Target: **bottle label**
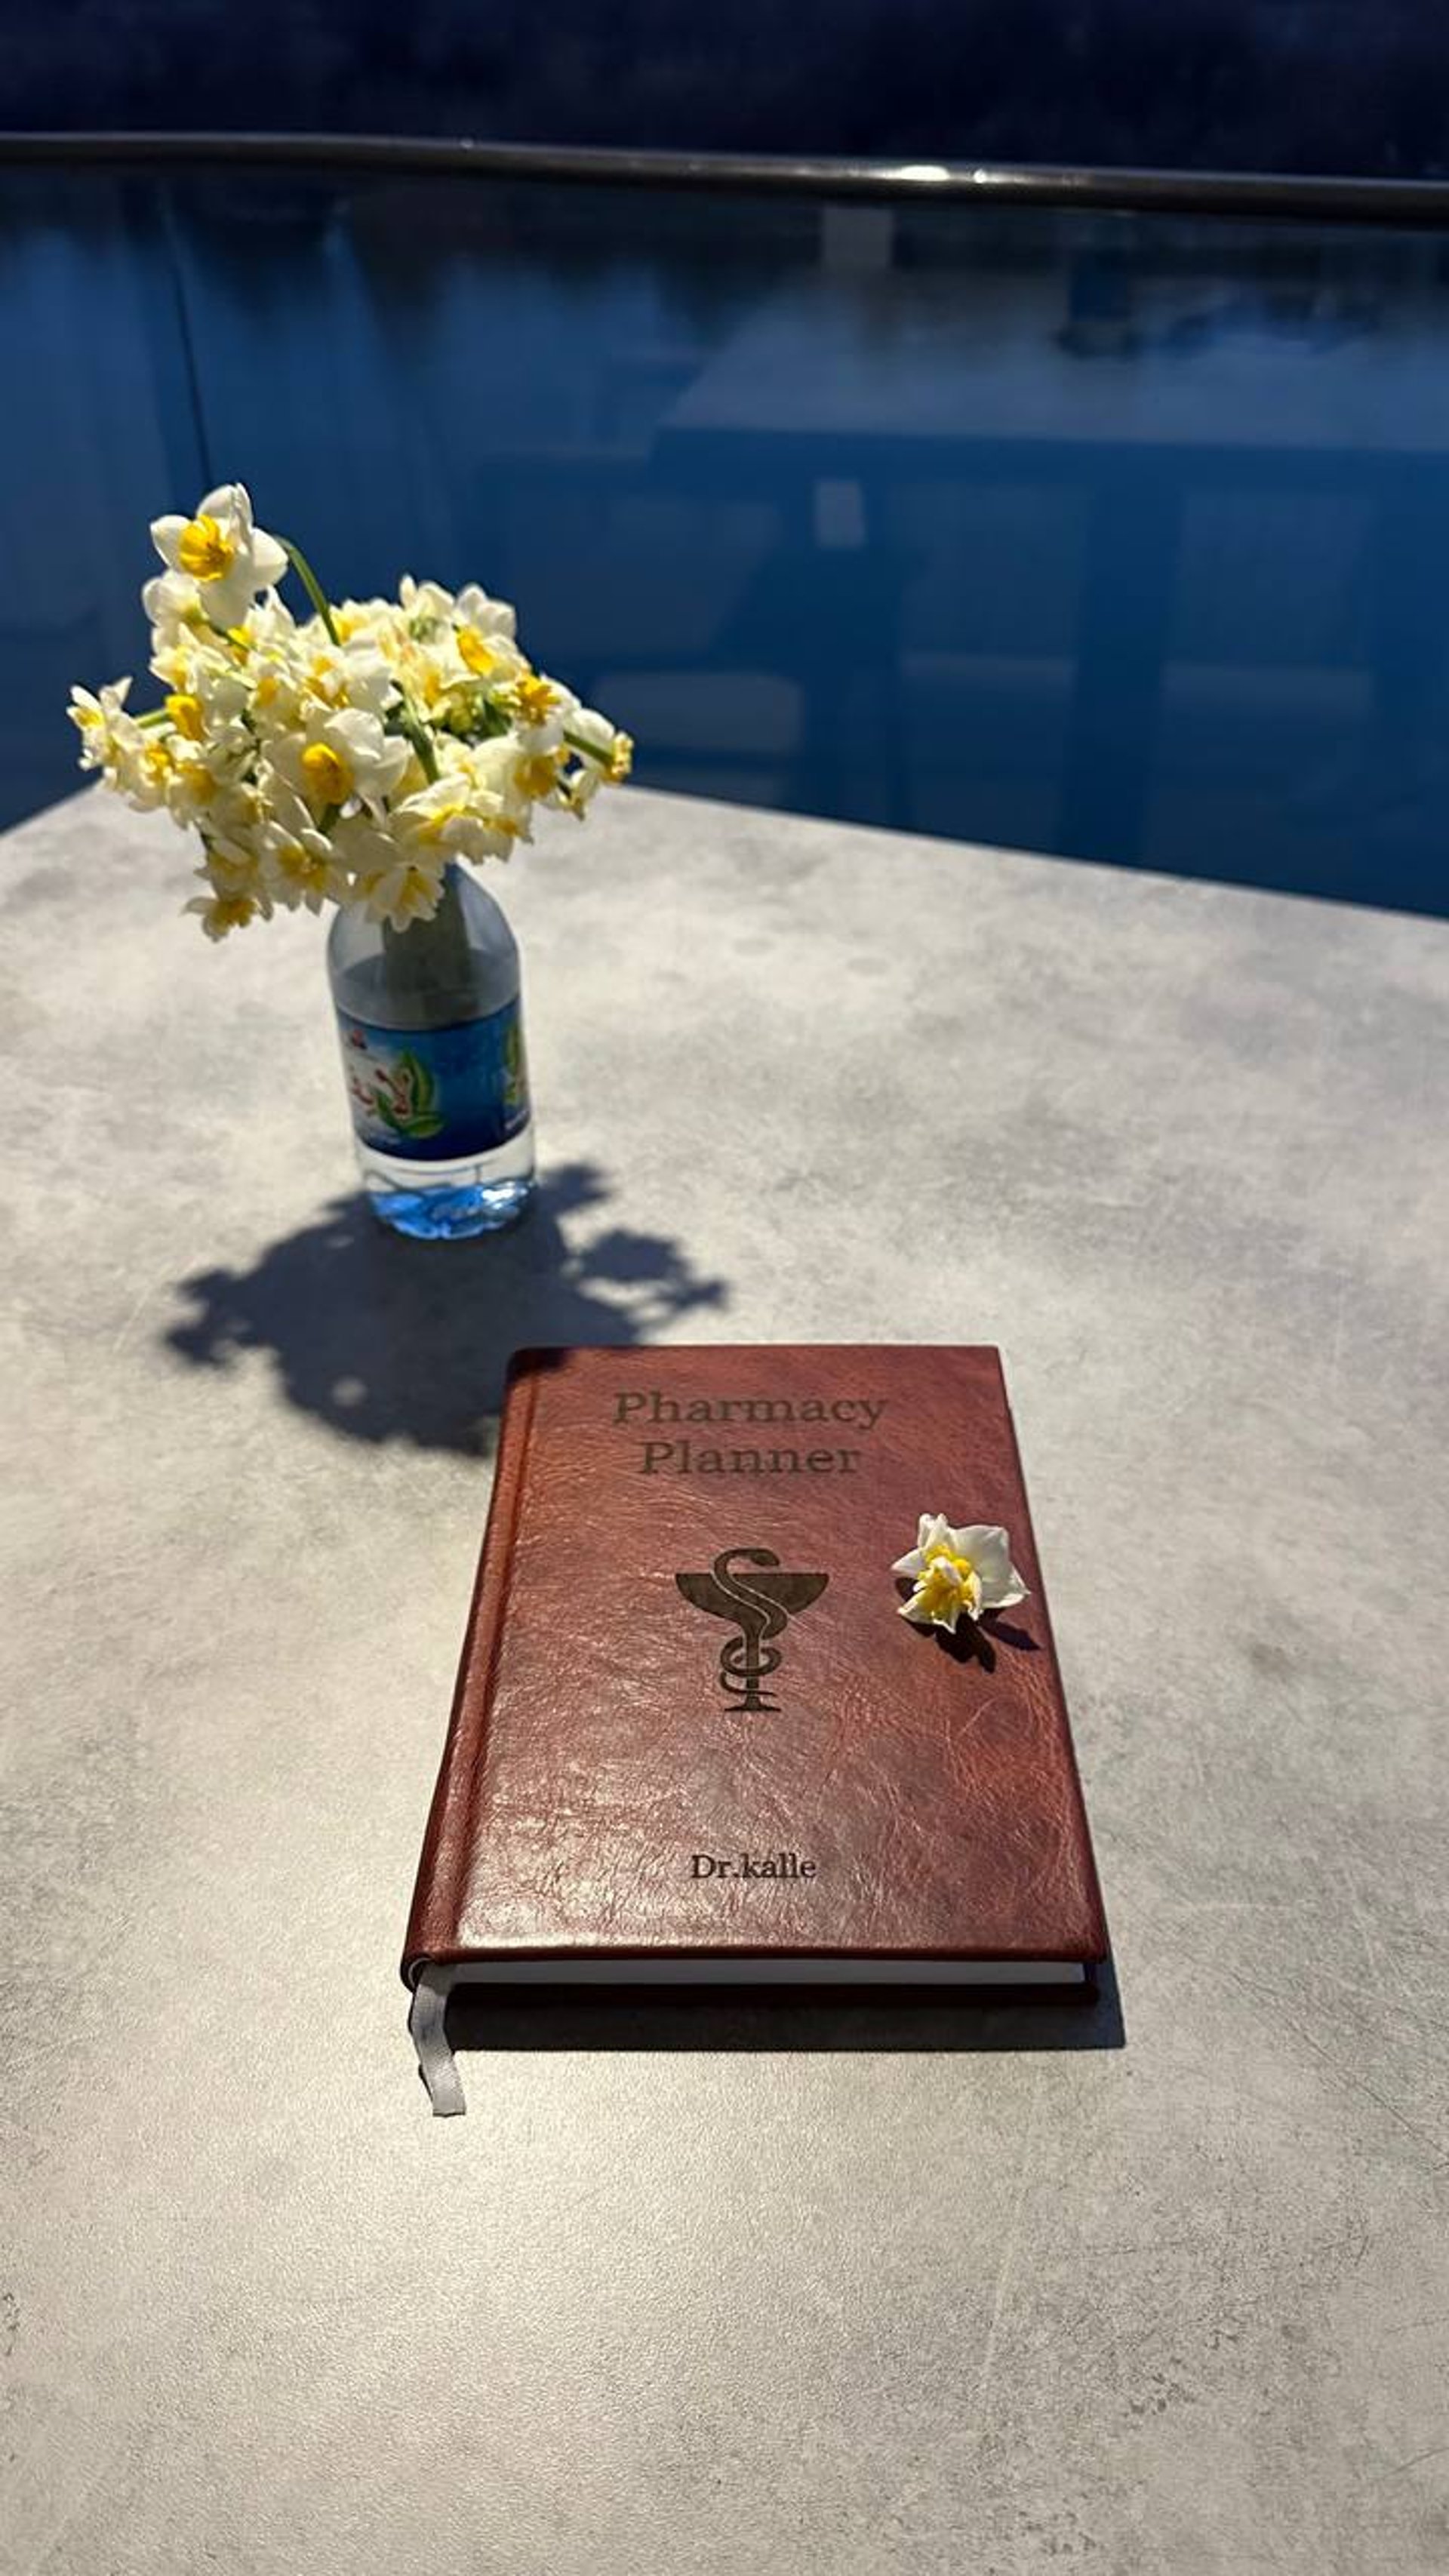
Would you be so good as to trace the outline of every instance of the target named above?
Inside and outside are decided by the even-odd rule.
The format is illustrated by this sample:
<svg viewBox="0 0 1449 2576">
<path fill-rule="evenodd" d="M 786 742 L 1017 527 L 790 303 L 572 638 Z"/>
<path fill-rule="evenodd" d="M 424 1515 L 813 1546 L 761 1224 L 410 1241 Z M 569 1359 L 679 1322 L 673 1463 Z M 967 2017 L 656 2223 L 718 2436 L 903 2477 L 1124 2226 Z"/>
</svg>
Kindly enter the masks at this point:
<svg viewBox="0 0 1449 2576">
<path fill-rule="evenodd" d="M 339 1011 L 338 1022 L 354 1129 L 364 1145 L 403 1159 L 442 1161 L 484 1154 L 505 1144 L 528 1123 L 530 1108 L 520 1004 L 517 997 L 493 1014 L 446 1028 L 414 1031 L 382 1029 Z"/>
</svg>

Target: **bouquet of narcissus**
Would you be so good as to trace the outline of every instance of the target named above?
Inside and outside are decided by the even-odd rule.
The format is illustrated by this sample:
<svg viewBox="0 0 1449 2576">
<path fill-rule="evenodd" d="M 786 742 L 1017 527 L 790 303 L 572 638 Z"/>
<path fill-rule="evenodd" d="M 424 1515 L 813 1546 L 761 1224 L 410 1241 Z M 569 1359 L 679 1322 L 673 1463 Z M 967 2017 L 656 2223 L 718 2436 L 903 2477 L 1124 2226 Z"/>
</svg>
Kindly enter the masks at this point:
<svg viewBox="0 0 1449 2576">
<path fill-rule="evenodd" d="M 163 809 L 201 839 L 203 892 L 187 905 L 213 939 L 283 908 L 359 905 L 397 930 L 436 912 L 450 861 L 508 857 L 541 805 L 583 815 L 596 788 L 629 774 L 630 738 L 531 665 L 516 641 L 514 608 L 471 585 L 458 593 L 404 578 L 397 600 L 327 601 L 299 549 L 256 528 L 246 489 L 232 484 L 208 493 L 193 518 L 161 517 L 150 531 L 166 568 L 141 594 L 154 633 L 151 667 L 166 691 L 160 706 L 137 716 L 127 709 L 128 682 L 72 694 L 71 715 L 82 735 L 81 761 L 140 810 Z M 313 611 L 298 623 L 276 591 L 290 565 Z"/>
</svg>

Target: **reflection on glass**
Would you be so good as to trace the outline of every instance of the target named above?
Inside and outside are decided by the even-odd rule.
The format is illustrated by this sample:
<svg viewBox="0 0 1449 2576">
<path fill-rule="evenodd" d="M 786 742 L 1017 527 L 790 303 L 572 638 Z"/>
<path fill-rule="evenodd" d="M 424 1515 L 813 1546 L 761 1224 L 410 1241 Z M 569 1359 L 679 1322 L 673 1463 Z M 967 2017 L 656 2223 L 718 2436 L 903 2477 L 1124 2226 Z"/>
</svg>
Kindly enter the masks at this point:
<svg viewBox="0 0 1449 2576">
<path fill-rule="evenodd" d="M 245 475 L 268 522 L 309 527 L 328 578 L 381 588 L 409 561 L 525 600 L 537 649 L 636 733 L 645 782 L 1060 853 L 1442 910 L 1443 572 L 1449 528 L 1449 293 L 1439 244 L 1423 237 L 945 207 L 884 208 L 446 179 L 236 173 L 149 179 L 33 171 L 0 185 L 0 289 L 8 322 L 0 675 L 4 816 L 30 811 L 74 781 L 63 703 L 72 676 L 136 666 L 137 527 L 228 474 Z"/>
</svg>

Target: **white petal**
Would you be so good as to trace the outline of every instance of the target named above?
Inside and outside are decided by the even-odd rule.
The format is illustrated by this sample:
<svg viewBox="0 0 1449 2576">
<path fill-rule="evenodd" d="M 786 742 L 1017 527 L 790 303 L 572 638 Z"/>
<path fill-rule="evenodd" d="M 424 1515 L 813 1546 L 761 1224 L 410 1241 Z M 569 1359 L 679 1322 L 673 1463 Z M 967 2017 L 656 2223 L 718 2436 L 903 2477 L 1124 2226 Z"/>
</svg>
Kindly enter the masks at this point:
<svg viewBox="0 0 1449 2576">
<path fill-rule="evenodd" d="M 992 1561 L 998 1556 L 1006 1556 L 1006 1532 L 997 1525 L 969 1525 L 953 1531 L 951 1537 L 958 1553 L 969 1555 L 974 1565 Z"/>
<path fill-rule="evenodd" d="M 383 789 L 389 792 L 401 777 L 412 755 L 412 746 L 402 737 L 386 736 L 373 766 L 374 781 Z"/>
<path fill-rule="evenodd" d="M 383 728 L 377 717 L 360 708 L 346 708 L 328 717 L 321 728 L 322 738 L 360 760 L 372 760 L 381 756 L 385 747 Z"/>
<path fill-rule="evenodd" d="M 918 1548 L 894 1562 L 891 1570 L 894 1574 L 904 1577 L 916 1578 L 925 1571 L 925 1560 L 922 1549 Z"/>
<path fill-rule="evenodd" d="M 255 531 L 251 548 L 254 588 L 271 587 L 281 580 L 287 568 L 288 558 L 285 549 L 278 540 L 263 531 Z"/>
<path fill-rule="evenodd" d="M 181 538 L 189 522 L 186 518 L 178 514 L 167 514 L 150 523 L 151 539 L 163 561 L 173 570 L 179 570 L 178 550 Z"/>
<path fill-rule="evenodd" d="M 1007 1532 L 998 1526 L 977 1526 L 960 1532 L 961 1552 L 970 1557 L 981 1585 L 981 1607 L 1005 1607 L 1026 1597 L 1026 1588 L 1011 1562 Z"/>
<path fill-rule="evenodd" d="M 209 623 L 217 630 L 224 630 L 238 624 L 250 608 L 256 587 L 251 575 L 249 558 L 239 557 L 230 570 L 220 577 L 198 583 L 198 591 L 203 609 Z"/>
<path fill-rule="evenodd" d="M 511 603 L 490 597 L 478 584 L 468 584 L 458 593 L 456 601 L 451 603 L 460 622 L 474 626 L 483 635 L 502 635 L 511 640 L 516 633 L 516 613 Z"/>
<path fill-rule="evenodd" d="M 918 1591 L 907 1601 L 899 1606 L 899 1615 L 915 1624 L 924 1625 L 932 1624 L 931 1614 L 922 1607 L 922 1594 Z"/>
<path fill-rule="evenodd" d="M 198 506 L 196 517 L 209 516 L 217 521 L 230 536 L 238 537 L 244 542 L 249 538 L 252 524 L 250 497 L 243 485 L 233 483 L 213 489 L 206 494 Z"/>
<path fill-rule="evenodd" d="M 196 585 L 188 577 L 173 571 L 167 571 L 148 580 L 143 586 L 141 594 L 142 605 L 149 622 L 158 626 L 172 619 L 179 620 L 183 610 L 194 602 Z"/>
<path fill-rule="evenodd" d="M 607 718 L 594 709 L 581 707 L 576 710 L 570 730 L 602 758 L 607 757 L 612 747 L 615 729 Z"/>
</svg>

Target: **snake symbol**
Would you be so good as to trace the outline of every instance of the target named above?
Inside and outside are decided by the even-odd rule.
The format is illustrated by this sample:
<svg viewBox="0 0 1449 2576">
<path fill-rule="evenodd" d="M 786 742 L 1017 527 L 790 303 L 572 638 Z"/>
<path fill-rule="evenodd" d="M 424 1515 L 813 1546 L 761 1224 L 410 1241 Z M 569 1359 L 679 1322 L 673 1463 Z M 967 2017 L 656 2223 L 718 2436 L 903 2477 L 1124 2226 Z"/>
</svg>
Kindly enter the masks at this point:
<svg viewBox="0 0 1449 2576">
<path fill-rule="evenodd" d="M 823 1592 L 830 1578 L 824 1573 L 781 1572 L 779 1556 L 766 1549 L 732 1548 L 717 1555 L 709 1572 L 676 1573 L 676 1586 L 687 1601 L 709 1615 L 727 1620 L 740 1632 L 720 1650 L 719 1685 L 742 1713 L 778 1713 L 778 1703 L 763 1695 L 761 1687 L 781 1665 L 782 1650 L 770 1641 L 782 1635 L 791 1617 L 808 1608 Z M 746 1566 L 756 1570 L 748 1577 L 735 1569 Z"/>
</svg>

